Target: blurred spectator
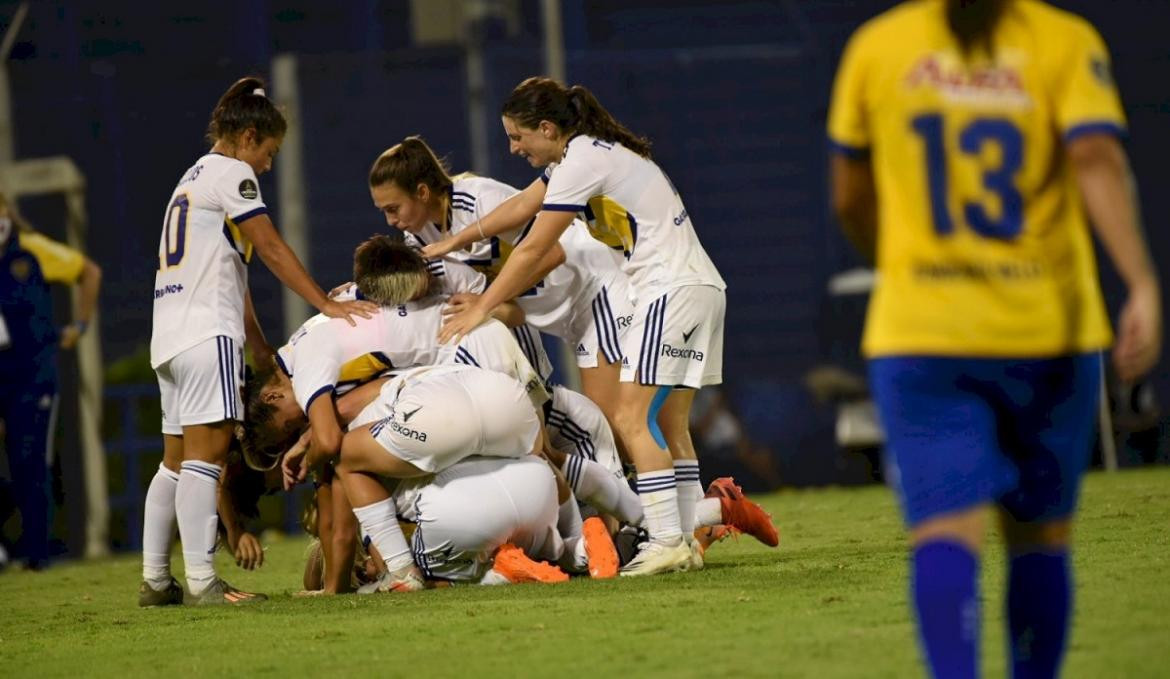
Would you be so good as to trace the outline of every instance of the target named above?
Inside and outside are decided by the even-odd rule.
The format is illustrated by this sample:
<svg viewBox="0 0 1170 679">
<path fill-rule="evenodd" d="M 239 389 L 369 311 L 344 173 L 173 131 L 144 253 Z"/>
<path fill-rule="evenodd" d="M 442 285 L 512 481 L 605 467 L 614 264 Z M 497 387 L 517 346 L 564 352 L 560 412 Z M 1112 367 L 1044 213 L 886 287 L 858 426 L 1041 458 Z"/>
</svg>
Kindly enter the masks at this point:
<svg viewBox="0 0 1170 679">
<path fill-rule="evenodd" d="M 21 539 L 12 556 L 23 559 L 30 569 L 43 569 L 48 561 L 49 471 L 52 461 L 52 436 L 57 405 L 57 348 L 73 349 L 94 314 L 101 276 L 99 267 L 80 252 L 54 241 L 28 227 L 4 194 L 0 194 L 0 418 L 4 424 L 11 493 L 21 514 Z M 49 282 L 79 286 L 81 295 L 75 320 L 60 330 L 54 326 Z"/>
</svg>

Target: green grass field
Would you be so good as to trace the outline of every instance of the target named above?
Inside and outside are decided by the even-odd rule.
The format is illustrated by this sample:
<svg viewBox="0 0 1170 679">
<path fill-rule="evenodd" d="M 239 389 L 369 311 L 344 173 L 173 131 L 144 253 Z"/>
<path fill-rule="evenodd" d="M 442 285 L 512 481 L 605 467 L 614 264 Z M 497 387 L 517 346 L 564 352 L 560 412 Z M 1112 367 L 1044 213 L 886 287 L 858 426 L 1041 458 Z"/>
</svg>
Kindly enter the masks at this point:
<svg viewBox="0 0 1170 679">
<path fill-rule="evenodd" d="M 134 555 L 100 562 L 62 564 L 45 573 L 0 573 L 0 674 L 6 677 L 192 675 L 305 676 L 341 670 L 352 676 L 485 675 L 687 676 L 904 677 L 921 674 L 905 594 L 905 543 L 891 494 L 881 487 L 782 492 L 761 498 L 781 527 L 781 547 L 771 551 L 747 537 L 713 546 L 706 571 L 643 579 L 600 581 L 576 580 L 559 586 L 469 587 L 402 595 L 298 599 L 304 539 L 270 541 L 267 566 L 254 573 L 241 573 L 221 555 L 221 572 L 235 585 L 273 594 L 273 601 L 244 609 L 136 608 L 139 561 Z M 1170 647 L 1165 614 L 1170 602 L 1170 468 L 1091 475 L 1085 483 L 1076 547 L 1077 609 L 1065 677 L 1138 677 L 1170 674 Z M 984 666 L 987 676 L 1004 676 L 1001 604 L 1004 568 L 1002 550 L 991 548 L 984 559 Z"/>
</svg>

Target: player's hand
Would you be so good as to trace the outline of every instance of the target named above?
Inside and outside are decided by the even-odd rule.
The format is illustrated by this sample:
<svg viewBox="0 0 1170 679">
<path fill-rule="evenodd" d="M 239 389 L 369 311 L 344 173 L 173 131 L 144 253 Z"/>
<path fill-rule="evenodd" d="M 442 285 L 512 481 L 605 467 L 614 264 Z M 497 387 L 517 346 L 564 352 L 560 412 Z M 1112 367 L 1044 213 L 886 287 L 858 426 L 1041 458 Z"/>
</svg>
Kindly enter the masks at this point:
<svg viewBox="0 0 1170 679">
<path fill-rule="evenodd" d="M 422 256 L 426 258 L 438 258 L 444 256 L 457 249 L 454 242 L 454 238 L 447 238 L 440 241 L 424 246 L 421 251 Z"/>
<path fill-rule="evenodd" d="M 1113 351 L 1112 359 L 1119 378 L 1124 382 L 1131 382 L 1146 374 L 1154 367 L 1161 353 L 1162 332 L 1161 301 L 1157 281 L 1152 280 L 1131 289 L 1119 316 L 1116 340 Z"/>
<path fill-rule="evenodd" d="M 300 446 L 299 442 L 284 455 L 281 465 L 283 486 L 286 491 L 291 489 L 306 478 L 308 467 L 304 463 L 306 454 L 309 446 Z"/>
<path fill-rule="evenodd" d="M 71 324 L 66 326 L 61 330 L 59 344 L 61 349 L 70 350 L 76 347 L 82 333 L 82 329 L 76 324 Z"/>
<path fill-rule="evenodd" d="M 380 309 L 379 305 L 368 301 L 358 300 L 341 302 L 330 300 L 320 308 L 321 313 L 332 318 L 343 318 L 352 326 L 357 326 L 353 316 L 369 319 Z"/>
<path fill-rule="evenodd" d="M 234 554 L 237 566 L 245 570 L 253 570 L 263 565 L 264 559 L 264 552 L 258 539 L 250 533 L 244 532 L 238 536 L 236 543 L 233 547 Z"/>
<path fill-rule="evenodd" d="M 460 313 L 474 305 L 479 299 L 481 295 L 474 293 L 461 292 L 452 294 L 447 301 L 441 312 L 443 316 L 449 316 Z"/>
<path fill-rule="evenodd" d="M 446 344 L 451 341 L 456 344 L 469 333 L 488 319 L 490 314 L 482 310 L 479 304 L 468 304 L 465 308 L 446 317 L 439 333 L 439 344 Z"/>
</svg>

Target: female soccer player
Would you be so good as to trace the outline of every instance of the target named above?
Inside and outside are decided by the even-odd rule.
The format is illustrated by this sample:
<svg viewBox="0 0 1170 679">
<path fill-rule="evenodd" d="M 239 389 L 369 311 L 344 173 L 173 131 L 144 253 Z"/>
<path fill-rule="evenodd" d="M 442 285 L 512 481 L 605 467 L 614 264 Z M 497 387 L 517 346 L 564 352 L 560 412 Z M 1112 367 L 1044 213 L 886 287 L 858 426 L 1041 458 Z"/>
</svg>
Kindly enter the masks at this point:
<svg viewBox="0 0 1170 679">
<path fill-rule="evenodd" d="M 213 148 L 183 174 L 165 210 L 155 284 L 151 361 L 159 380 L 163 414 L 164 459 L 147 492 L 144 516 L 142 606 L 177 604 L 183 602 L 183 590 L 169 573 L 170 540 L 177 517 L 191 603 L 247 603 L 264 597 L 234 589 L 217 577 L 211 562 L 216 530 L 216 491 L 235 422 L 243 417 L 239 383 L 243 370 L 244 340 L 261 363 L 272 355 L 255 318 L 246 282 L 246 264 L 254 250 L 281 281 L 326 315 L 353 321 L 352 316 L 368 317 L 378 306 L 365 301 L 337 302 L 328 298 L 277 233 L 261 196 L 256 177 L 269 170 L 286 130 L 286 120 L 266 96 L 260 79 L 248 77 L 235 82 L 218 101 L 207 132 Z"/>
<path fill-rule="evenodd" d="M 1128 161 L 1118 140 L 1124 121 L 1105 46 L 1090 23 L 1034 0 L 934 0 L 902 4 L 859 28 L 846 49 L 836 79 L 828 130 L 833 145 L 832 176 L 835 207 L 848 234 L 877 256 L 878 280 L 868 313 L 863 345 L 912 544 L 912 595 L 926 657 L 934 676 L 977 677 L 979 619 L 978 564 L 988 507 L 998 508 L 1010 561 L 1007 610 L 1013 677 L 1054 677 L 1060 668 L 1071 611 L 1070 535 L 1080 478 L 1088 460 L 1102 369 L 1100 353 L 1111 341 L 1082 204 L 1129 291 L 1119 322 L 1112 363 L 1124 381 L 1149 371 L 1160 353 L 1160 297 L 1156 274 L 1140 230 Z"/>
<path fill-rule="evenodd" d="M 424 248 L 428 258 L 450 254 L 494 278 L 513 250 L 527 234 L 536 210 L 510 221 L 498 218 L 491 220 L 492 231 L 483 230 L 489 214 L 519 192 L 512 187 L 489 178 L 463 174 L 451 178 L 446 167 L 421 137 L 411 136 L 381 154 L 370 170 L 369 181 L 372 201 L 384 215 L 388 224 L 404 232 L 407 243 Z M 533 269 L 524 290 L 513 300 L 525 313 L 528 325 L 564 340 L 575 350 L 584 393 L 601 407 L 610 421 L 616 411 L 621 355 L 618 337 L 621 327 L 629 323 L 633 311 L 628 302 L 627 280 L 604 246 L 590 238 L 580 223 L 569 229 Z M 516 328 L 517 337 L 535 367 L 544 362 L 537 336 L 526 328 Z M 461 308 L 468 298 L 462 295 L 453 309 Z"/>
<path fill-rule="evenodd" d="M 569 88 L 547 78 L 529 78 L 516 87 L 503 107 L 503 126 L 509 137 L 511 151 L 538 167 L 547 166 L 543 176 L 496 210 L 507 219 L 539 213 L 527 237 L 517 247 L 485 294 L 472 306 L 451 318 L 442 331 L 442 341 L 470 332 L 498 304 L 522 292 L 525 274 L 554 246 L 579 212 L 586 218 L 592 236 L 607 245 L 628 276 L 635 317 L 620 339 L 623 359 L 619 400 L 612 424 L 638 471 L 637 486 L 651 540 L 622 571 L 622 575 L 642 575 L 685 569 L 703 563 L 697 547 L 693 551 L 682 537 L 693 532 L 695 503 L 702 495 L 697 461 L 687 425 L 694 389 L 721 382 L 722 340 L 725 303 L 724 282 L 700 244 L 683 203 L 666 175 L 650 158 L 649 143 L 620 125 L 582 85 Z M 761 509 L 757 519 L 771 526 Z"/>
</svg>

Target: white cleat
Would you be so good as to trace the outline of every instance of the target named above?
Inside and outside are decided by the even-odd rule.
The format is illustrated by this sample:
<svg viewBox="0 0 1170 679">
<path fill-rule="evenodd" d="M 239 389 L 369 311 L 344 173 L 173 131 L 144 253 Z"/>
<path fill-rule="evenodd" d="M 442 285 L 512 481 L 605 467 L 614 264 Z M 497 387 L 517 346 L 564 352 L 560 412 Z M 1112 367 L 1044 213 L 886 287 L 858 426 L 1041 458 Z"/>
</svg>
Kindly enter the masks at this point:
<svg viewBox="0 0 1170 679">
<path fill-rule="evenodd" d="M 680 540 L 677 544 L 669 545 L 652 541 L 640 545 L 638 554 L 619 571 L 619 575 L 623 577 L 650 575 L 687 570 L 691 568 L 692 560 L 692 554 L 691 549 L 685 540 Z"/>
<path fill-rule="evenodd" d="M 359 594 L 389 593 L 393 592 L 404 593 L 418 591 L 425 589 L 426 583 L 417 567 L 412 566 L 392 574 L 388 572 L 382 573 L 377 580 L 361 586 L 355 591 Z"/>
<path fill-rule="evenodd" d="M 701 570 L 705 567 L 704 552 L 703 546 L 697 540 L 691 539 L 687 541 L 690 551 L 690 563 L 689 570 Z"/>
</svg>

